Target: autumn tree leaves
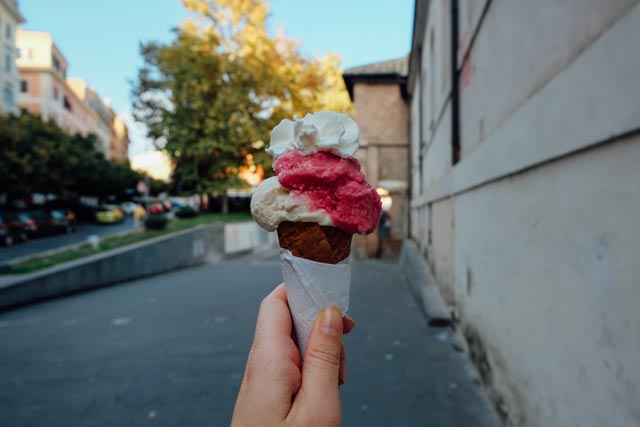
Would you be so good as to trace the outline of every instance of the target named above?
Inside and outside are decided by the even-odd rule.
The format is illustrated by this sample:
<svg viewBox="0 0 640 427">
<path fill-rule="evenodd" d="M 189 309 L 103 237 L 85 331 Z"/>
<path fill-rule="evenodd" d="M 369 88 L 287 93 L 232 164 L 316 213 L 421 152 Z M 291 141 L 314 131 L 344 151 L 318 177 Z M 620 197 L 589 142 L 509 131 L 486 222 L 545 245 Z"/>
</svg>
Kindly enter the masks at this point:
<svg viewBox="0 0 640 427">
<path fill-rule="evenodd" d="M 281 32 L 273 36 L 267 29 L 268 7 L 264 0 L 181 0 L 190 17 L 175 30 L 175 40 L 167 44 L 153 42 L 142 44 L 140 48 L 144 63 L 133 86 L 134 111 L 136 119 L 146 124 L 149 136 L 168 151 L 175 165 L 173 180 L 176 191 L 222 194 L 228 189 L 244 186 L 237 173 L 244 167 L 262 167 L 270 171 L 270 160 L 263 151 L 269 140 L 270 131 L 281 119 L 326 109 L 343 112 L 350 110 L 350 102 L 342 80 L 338 57 L 332 54 L 319 58 L 307 58 L 301 53 L 299 43 L 286 38 Z"/>
</svg>

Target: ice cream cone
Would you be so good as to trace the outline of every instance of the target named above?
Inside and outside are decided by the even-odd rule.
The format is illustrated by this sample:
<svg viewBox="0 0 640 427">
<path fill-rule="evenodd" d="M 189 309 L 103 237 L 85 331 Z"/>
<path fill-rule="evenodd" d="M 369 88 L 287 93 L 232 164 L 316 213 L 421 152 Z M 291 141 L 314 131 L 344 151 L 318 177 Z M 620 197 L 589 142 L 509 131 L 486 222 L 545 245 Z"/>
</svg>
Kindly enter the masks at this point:
<svg viewBox="0 0 640 427">
<path fill-rule="evenodd" d="M 304 355 L 308 338 L 316 317 L 321 310 L 330 306 L 337 306 L 344 314 L 348 309 L 351 272 L 349 258 L 352 235 L 336 227 L 322 226 L 314 223 L 284 222 L 278 226 L 278 234 L 281 250 L 281 267 L 287 291 L 289 307 L 291 312 L 298 346 L 302 355 Z"/>
<path fill-rule="evenodd" d="M 298 346 L 303 356 L 312 326 L 319 312 L 329 306 L 337 306 L 344 314 L 348 311 L 351 268 L 349 258 L 353 234 L 368 234 L 373 232 L 380 218 L 381 200 L 375 188 L 367 183 L 355 154 L 359 145 L 360 132 L 354 120 L 347 115 L 328 111 L 306 114 L 303 119 L 283 120 L 272 130 L 268 153 L 274 157 L 273 168 L 276 176 L 266 179 L 256 188 L 251 201 L 251 212 L 257 224 L 268 231 L 277 231 L 280 245 L 281 266 Z"/>
<path fill-rule="evenodd" d="M 280 247 L 289 250 L 294 256 L 313 261 L 330 264 L 336 264 L 348 257 L 350 253 L 352 234 L 346 232 L 338 228 L 329 226 L 321 226 L 315 223 L 295 222 L 284 222 L 279 225 L 277 230 Z"/>
</svg>

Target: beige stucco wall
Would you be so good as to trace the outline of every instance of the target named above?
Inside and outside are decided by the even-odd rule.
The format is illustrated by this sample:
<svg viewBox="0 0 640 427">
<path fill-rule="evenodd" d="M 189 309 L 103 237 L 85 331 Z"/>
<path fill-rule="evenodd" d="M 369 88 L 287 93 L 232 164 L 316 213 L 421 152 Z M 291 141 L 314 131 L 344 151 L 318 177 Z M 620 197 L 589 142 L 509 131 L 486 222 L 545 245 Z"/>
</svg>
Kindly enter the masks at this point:
<svg viewBox="0 0 640 427">
<path fill-rule="evenodd" d="M 494 0 L 480 25 L 483 3 L 461 2 L 461 60 L 466 57 L 462 72 L 461 93 L 462 160 L 452 167 L 450 140 L 450 103 L 428 88 L 439 85 L 436 70 L 441 69 L 443 35 L 437 31 L 446 25 L 428 22 L 423 67 L 412 102 L 412 167 L 411 236 L 418 241 L 434 271 L 446 299 L 460 320 L 460 330 L 470 337 L 474 357 L 488 361 L 487 384 L 508 425 L 521 426 L 640 426 L 640 336 L 634 328 L 640 323 L 637 305 L 640 300 L 640 229 L 636 215 L 640 210 L 640 87 L 636 82 L 640 69 L 634 42 L 640 38 L 640 3 L 630 0 L 542 2 Z M 431 20 L 443 19 L 446 1 L 433 0 L 429 15 Z M 466 42 L 481 24 L 470 55 L 465 56 Z M 418 157 L 420 125 L 424 133 L 422 171 Z M 434 35 L 434 55 L 429 55 L 431 29 Z M 421 118 L 419 103 L 422 96 L 425 107 Z"/>
<path fill-rule="evenodd" d="M 28 86 L 27 92 L 19 94 L 18 100 L 20 106 L 36 114 L 40 114 L 45 120 L 53 120 L 62 128 L 71 134 L 78 133 L 85 135 L 92 133 L 96 135 L 98 139 L 97 149 L 101 150 L 107 158 L 111 158 L 113 151 L 111 145 L 114 138 L 113 124 L 105 124 L 101 117 L 89 106 L 87 93 L 93 95 L 98 101 L 102 102 L 82 79 L 66 79 L 66 72 L 68 65 L 67 60 L 55 44 L 50 34 L 41 32 L 20 30 L 17 35 L 17 43 L 22 53 L 17 63 L 20 69 L 20 78 L 27 82 Z M 53 57 L 58 60 L 58 68 L 54 66 Z M 116 154 L 122 153 L 120 148 Z"/>
<path fill-rule="evenodd" d="M 114 121 L 114 137 L 112 141 L 111 148 L 111 158 L 114 160 L 123 160 L 128 158 L 128 149 L 130 142 L 128 133 L 128 129 L 123 118 L 115 114 Z"/>
<path fill-rule="evenodd" d="M 20 72 L 20 78 L 27 82 L 27 92 L 19 94 L 19 105 L 33 113 L 41 115 L 46 120 L 52 119 L 62 128 L 71 134 L 78 133 L 86 135 L 95 131 L 94 118 L 89 108 L 67 87 L 59 76 L 46 69 L 41 70 L 29 68 Z M 65 96 L 70 105 L 70 110 L 65 107 L 64 102 Z"/>
<path fill-rule="evenodd" d="M 544 426 L 628 426 L 640 424 L 640 335 L 637 330 L 640 320 L 637 304 L 640 300 L 640 229 L 637 218 L 640 207 L 640 135 L 545 166 L 509 180 L 504 180 L 455 197 L 455 282 L 448 289 L 454 293 L 455 306 L 464 314 L 463 328 L 468 325 L 481 333 L 493 370 L 492 384 L 504 395 L 509 396 L 511 417 L 521 425 Z"/>
<path fill-rule="evenodd" d="M 53 41 L 51 35 L 48 33 L 32 31 L 18 30 L 16 35 L 18 48 L 21 49 L 21 56 L 17 59 L 17 64 L 20 68 L 27 67 L 48 69 L 52 67 L 52 49 Z"/>
<path fill-rule="evenodd" d="M 95 91 L 90 87 L 86 81 L 80 78 L 68 78 L 65 83 L 75 95 L 87 106 L 93 116 L 92 131 L 97 137 L 98 148 L 103 152 L 108 159 L 111 159 L 113 154 L 113 141 L 115 137 L 114 118 L 114 113 L 110 108 Z"/>
</svg>

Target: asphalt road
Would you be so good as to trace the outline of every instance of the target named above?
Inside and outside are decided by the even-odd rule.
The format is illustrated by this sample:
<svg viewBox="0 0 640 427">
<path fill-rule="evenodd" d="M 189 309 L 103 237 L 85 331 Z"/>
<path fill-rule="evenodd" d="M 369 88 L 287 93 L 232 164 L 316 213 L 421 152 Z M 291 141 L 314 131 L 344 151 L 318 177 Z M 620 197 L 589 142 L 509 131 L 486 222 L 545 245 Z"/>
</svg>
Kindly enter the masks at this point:
<svg viewBox="0 0 640 427">
<path fill-rule="evenodd" d="M 198 267 L 34 305 L 0 315 L 0 425 L 12 426 L 228 426 L 252 337 L 258 306 L 262 298 L 281 280 L 278 263 L 273 252 L 262 255 Z M 348 351 L 348 379 L 342 388 L 343 426 L 498 426 L 495 416 L 475 381 L 466 356 L 452 348 L 453 337 L 448 330 L 428 328 L 396 265 L 378 260 L 354 263 L 350 313 L 359 325 L 345 340 Z"/>
<path fill-rule="evenodd" d="M 10 247 L 0 247 L 0 262 L 32 255 L 35 255 L 40 252 L 56 249 L 61 247 L 86 241 L 90 235 L 104 236 L 121 232 L 133 229 L 133 217 L 127 217 L 123 223 L 114 225 L 108 224 L 78 224 L 76 232 L 72 233 L 33 239 L 21 244 L 17 244 Z"/>
</svg>

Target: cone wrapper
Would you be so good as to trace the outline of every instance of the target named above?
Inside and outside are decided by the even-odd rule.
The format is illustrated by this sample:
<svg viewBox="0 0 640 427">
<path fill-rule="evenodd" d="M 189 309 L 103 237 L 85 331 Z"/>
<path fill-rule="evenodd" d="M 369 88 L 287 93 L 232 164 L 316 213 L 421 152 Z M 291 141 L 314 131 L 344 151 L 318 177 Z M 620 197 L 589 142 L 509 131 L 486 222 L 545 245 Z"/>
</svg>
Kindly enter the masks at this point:
<svg viewBox="0 0 640 427">
<path fill-rule="evenodd" d="M 281 249 L 280 254 L 282 272 L 287 293 L 288 302 L 294 325 L 299 351 L 304 356 L 305 351 L 311 329 L 318 314 L 326 307 L 335 306 L 341 310 L 343 315 L 347 312 L 349 304 L 351 266 L 348 258 L 337 264 L 329 264 L 317 262 L 294 256 L 288 249 Z"/>
</svg>

